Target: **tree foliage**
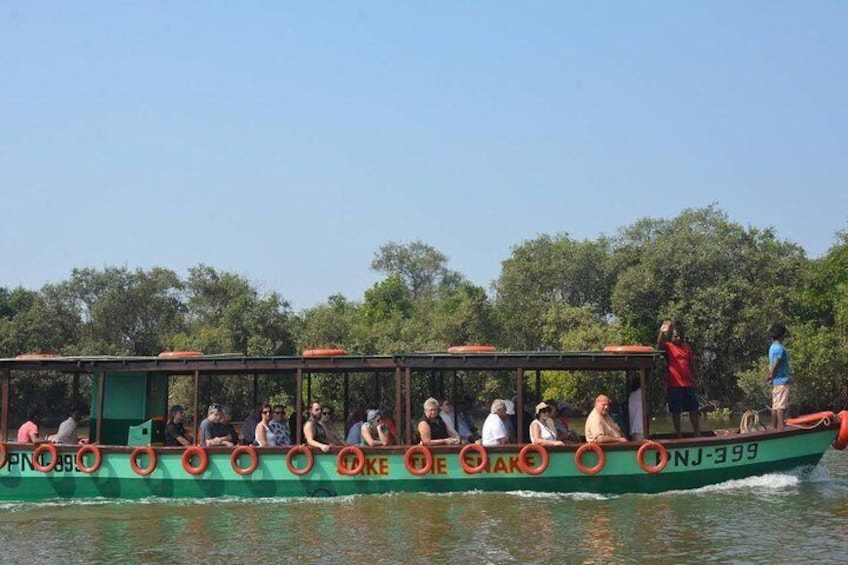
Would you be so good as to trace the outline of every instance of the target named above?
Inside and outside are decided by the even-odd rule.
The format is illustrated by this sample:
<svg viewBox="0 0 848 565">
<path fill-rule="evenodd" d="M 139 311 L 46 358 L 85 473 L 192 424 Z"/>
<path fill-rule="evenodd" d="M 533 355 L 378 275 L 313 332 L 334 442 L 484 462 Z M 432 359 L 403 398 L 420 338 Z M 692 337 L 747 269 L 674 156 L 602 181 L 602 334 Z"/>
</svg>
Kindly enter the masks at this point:
<svg viewBox="0 0 848 565">
<path fill-rule="evenodd" d="M 450 267 L 446 255 L 422 241 L 386 243 L 376 251 L 370 267 L 385 276 L 354 301 L 338 294 L 295 315 L 287 301 L 276 292 L 262 293 L 246 277 L 197 264 L 184 280 L 168 269 L 75 269 L 68 280 L 33 290 L 0 287 L 0 349 L 5 357 L 32 351 L 53 351 L 68 355 L 155 355 L 166 349 L 194 349 L 210 353 L 235 352 L 248 355 L 291 355 L 308 348 L 341 347 L 355 354 L 388 354 L 443 350 L 455 344 L 490 343 L 503 350 L 597 350 L 614 343 L 654 343 L 660 322 L 669 317 L 682 323 L 696 354 L 698 384 L 707 397 L 726 406 L 738 402 L 760 408 L 767 400 L 766 374 L 767 326 L 776 320 L 788 324 L 793 334 L 788 344 L 795 380 L 792 403 L 812 409 L 844 406 L 848 401 L 848 237 L 841 231 L 826 256 L 808 261 L 799 245 L 779 239 L 773 230 L 741 226 L 714 206 L 683 211 L 675 218 L 644 218 L 622 228 L 615 237 L 579 242 L 565 234 L 545 235 L 517 244 L 503 262 L 491 296 Z M 237 377 L 213 377 L 201 382 L 201 398 L 248 407 L 255 398 L 294 398 L 294 384 L 258 377 L 256 383 Z M 412 397 L 455 392 L 490 399 L 491 395 L 508 396 L 515 377 L 483 373 L 460 374 L 455 382 L 437 374 L 417 385 Z M 545 372 L 540 375 L 542 397 L 567 398 L 585 407 L 601 389 L 614 390 L 624 381 L 618 375 L 603 381 L 597 375 Z M 365 374 L 350 376 L 349 399 L 392 404 L 395 385 Z M 43 379 L 19 377 L 13 389 L 15 403 L 57 402 L 67 393 L 68 383 L 48 390 Z M 343 391 L 338 379 L 315 376 L 311 393 L 340 407 Z M 193 395 L 191 378 L 174 378 L 172 394 L 186 403 Z M 664 394 L 661 377 L 652 381 L 650 395 Z"/>
<path fill-rule="evenodd" d="M 503 324 L 504 341 L 519 350 L 557 349 L 556 340 L 545 339 L 551 335 L 544 322 L 551 312 L 563 306 L 586 307 L 600 316 L 609 313 L 611 282 L 608 273 L 609 256 L 604 239 L 598 242 L 576 242 L 566 235 L 550 236 L 544 235 L 513 248 L 511 257 L 503 261 L 501 274 L 495 285 L 497 296 L 497 309 Z"/>
</svg>

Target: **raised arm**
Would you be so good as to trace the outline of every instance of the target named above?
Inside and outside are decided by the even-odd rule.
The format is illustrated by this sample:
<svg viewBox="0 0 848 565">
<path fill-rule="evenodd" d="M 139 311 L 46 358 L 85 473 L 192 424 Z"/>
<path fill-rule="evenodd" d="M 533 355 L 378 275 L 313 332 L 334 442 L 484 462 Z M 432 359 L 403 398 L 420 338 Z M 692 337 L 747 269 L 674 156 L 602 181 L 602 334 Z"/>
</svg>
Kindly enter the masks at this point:
<svg viewBox="0 0 848 565">
<path fill-rule="evenodd" d="M 391 441 L 390 435 L 388 430 L 388 426 L 385 424 L 381 424 L 378 428 L 378 434 L 380 439 L 379 440 L 382 445 L 386 446 L 390 445 Z"/>
<path fill-rule="evenodd" d="M 671 320 L 665 320 L 660 327 L 657 339 L 657 346 L 660 347 L 669 339 L 668 333 L 670 329 L 671 324 Z"/>
<path fill-rule="evenodd" d="M 371 433 L 371 429 L 370 425 L 366 423 L 361 423 L 361 436 L 363 440 L 369 446 L 374 446 L 376 442 Z"/>
</svg>

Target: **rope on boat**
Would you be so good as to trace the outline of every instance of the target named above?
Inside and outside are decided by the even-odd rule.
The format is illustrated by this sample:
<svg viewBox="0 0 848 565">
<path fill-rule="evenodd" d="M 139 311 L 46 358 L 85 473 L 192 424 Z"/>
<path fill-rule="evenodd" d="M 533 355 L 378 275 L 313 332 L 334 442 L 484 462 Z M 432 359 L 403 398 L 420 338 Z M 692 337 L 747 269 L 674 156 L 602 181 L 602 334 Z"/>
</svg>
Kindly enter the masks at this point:
<svg viewBox="0 0 848 565">
<path fill-rule="evenodd" d="M 824 424 L 824 426 L 830 426 L 831 424 L 837 417 L 832 411 L 825 411 L 812 414 L 808 414 L 786 420 L 786 424 L 801 429 L 812 429 Z"/>
<path fill-rule="evenodd" d="M 749 410 L 743 413 L 740 424 L 740 433 L 749 433 L 766 429 L 764 425 L 760 422 L 760 417 L 758 412 L 754 410 Z"/>
</svg>

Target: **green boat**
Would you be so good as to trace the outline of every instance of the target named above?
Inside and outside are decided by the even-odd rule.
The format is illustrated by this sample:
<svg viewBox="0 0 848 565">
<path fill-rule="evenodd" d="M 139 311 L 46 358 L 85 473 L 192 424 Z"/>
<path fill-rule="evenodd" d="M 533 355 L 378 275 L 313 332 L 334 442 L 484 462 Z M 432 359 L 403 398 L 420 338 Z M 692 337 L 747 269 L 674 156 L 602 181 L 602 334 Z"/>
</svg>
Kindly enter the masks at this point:
<svg viewBox="0 0 848 565">
<path fill-rule="evenodd" d="M 546 370 L 599 371 L 638 374 L 644 386 L 661 353 L 646 347 L 599 352 L 496 352 L 487 347 L 454 348 L 454 353 L 422 353 L 388 356 L 356 356 L 336 350 L 313 350 L 296 357 L 254 357 L 177 352 L 157 357 L 67 357 L 32 355 L 0 360 L 2 375 L 1 437 L 8 438 L 9 397 L 13 374 L 91 375 L 93 382 L 88 442 L 81 445 L 25 444 L 10 442 L 0 444 L 0 500 L 172 497 L 176 498 L 330 496 L 402 492 L 523 491 L 566 493 L 649 493 L 694 488 L 764 474 L 815 466 L 831 444 L 840 449 L 848 442 L 848 412 L 824 412 L 787 421 L 786 429 L 678 438 L 651 433 L 647 409 L 643 419 L 647 440 L 610 444 L 575 443 L 552 447 L 518 444 L 484 448 L 478 444 L 459 446 L 423 446 L 417 443 L 411 422 L 420 415 L 420 407 L 412 402 L 413 380 L 442 372 L 495 371 L 515 375 L 518 429 L 523 429 L 524 380 L 532 373 Z M 353 373 L 374 374 L 394 382 L 396 422 L 400 422 L 400 445 L 383 447 L 335 446 L 327 453 L 300 444 L 288 447 L 165 447 L 161 445 L 170 376 L 187 375 L 194 377 L 194 414 L 199 414 L 199 379 L 212 375 L 266 375 L 296 381 L 296 413 L 302 414 L 304 382 L 317 374 L 344 378 Z"/>
</svg>

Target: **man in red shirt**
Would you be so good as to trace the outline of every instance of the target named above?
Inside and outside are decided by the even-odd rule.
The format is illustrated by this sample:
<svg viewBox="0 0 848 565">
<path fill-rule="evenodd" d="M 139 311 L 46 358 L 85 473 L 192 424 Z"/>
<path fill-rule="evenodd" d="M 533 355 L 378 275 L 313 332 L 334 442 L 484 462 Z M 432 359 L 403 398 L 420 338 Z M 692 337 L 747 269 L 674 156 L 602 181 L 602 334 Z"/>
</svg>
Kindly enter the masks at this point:
<svg viewBox="0 0 848 565">
<path fill-rule="evenodd" d="M 687 410 L 695 437 L 700 435 L 699 408 L 697 397 L 692 375 L 694 357 L 691 348 L 685 341 L 682 329 L 679 324 L 672 325 L 671 321 L 665 320 L 661 326 L 657 342 L 659 348 L 664 350 L 668 369 L 667 394 L 667 400 L 674 427 L 678 437 L 682 436 L 681 429 L 681 412 Z"/>
</svg>

